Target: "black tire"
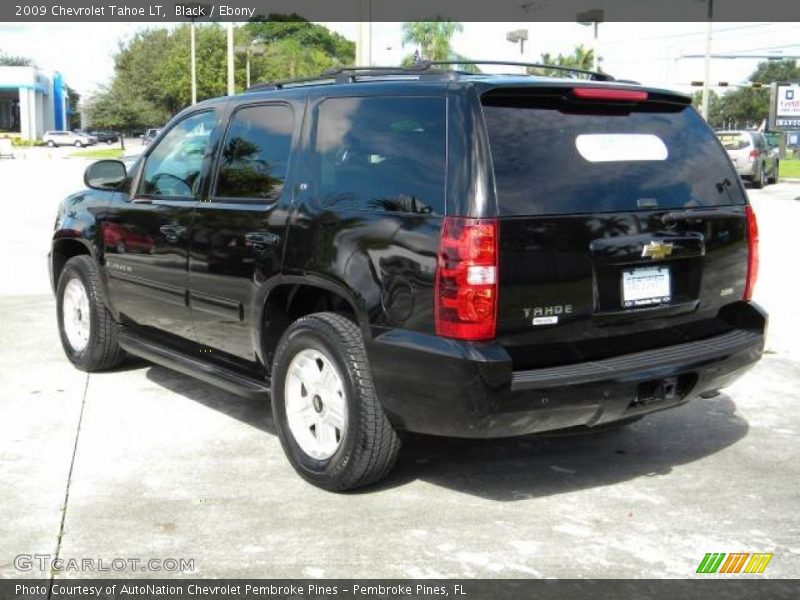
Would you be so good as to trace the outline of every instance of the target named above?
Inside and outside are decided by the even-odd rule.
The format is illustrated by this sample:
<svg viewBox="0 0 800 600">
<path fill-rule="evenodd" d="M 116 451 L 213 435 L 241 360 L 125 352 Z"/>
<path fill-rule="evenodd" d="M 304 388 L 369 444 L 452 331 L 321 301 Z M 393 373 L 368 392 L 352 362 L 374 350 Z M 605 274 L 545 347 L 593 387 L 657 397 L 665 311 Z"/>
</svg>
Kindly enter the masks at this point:
<svg viewBox="0 0 800 600">
<path fill-rule="evenodd" d="M 766 170 L 762 162 L 762 164 L 760 168 L 758 174 L 753 176 L 753 188 L 760 189 L 764 187 L 766 180 Z"/>
<path fill-rule="evenodd" d="M 83 145 L 81 141 L 77 140 L 74 142 L 74 146 L 77 148 L 81 148 Z"/>
<path fill-rule="evenodd" d="M 66 263 L 59 277 L 56 296 L 58 325 L 61 342 L 68 359 L 80 370 L 88 372 L 102 371 L 118 366 L 125 356 L 118 343 L 118 325 L 106 307 L 96 268 L 90 256 L 81 255 L 72 258 Z M 81 282 L 88 296 L 89 310 L 89 333 L 87 345 L 79 351 L 73 348 L 65 331 L 63 306 L 65 289 L 70 281 L 76 278 Z"/>
<path fill-rule="evenodd" d="M 779 179 L 779 161 L 775 161 L 772 174 L 768 179 L 768 183 L 774 184 L 778 183 Z"/>
<path fill-rule="evenodd" d="M 323 489 L 340 492 L 369 485 L 385 477 L 394 465 L 401 446 L 400 439 L 384 413 L 374 386 L 361 332 L 358 326 L 344 316 L 334 313 L 317 313 L 299 319 L 289 326 L 278 344 L 272 370 L 272 411 L 275 424 L 285 454 L 296 471 L 309 482 Z M 331 360 L 342 380 L 347 406 L 346 427 L 336 452 L 326 460 L 316 460 L 302 449 L 289 428 L 286 412 L 285 385 L 288 367 L 298 353 L 307 349 L 319 351 Z"/>
<path fill-rule="evenodd" d="M 55 147 L 56 144 L 51 140 L 48 140 L 47 144 L 47 147 L 51 148 Z"/>
</svg>

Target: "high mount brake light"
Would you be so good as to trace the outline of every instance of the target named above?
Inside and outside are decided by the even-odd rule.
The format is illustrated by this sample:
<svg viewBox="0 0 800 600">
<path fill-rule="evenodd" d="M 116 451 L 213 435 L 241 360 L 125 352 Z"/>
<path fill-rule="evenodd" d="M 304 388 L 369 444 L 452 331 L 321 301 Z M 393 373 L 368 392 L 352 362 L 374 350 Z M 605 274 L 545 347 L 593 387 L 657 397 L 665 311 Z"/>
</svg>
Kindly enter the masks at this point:
<svg viewBox="0 0 800 600">
<path fill-rule="evenodd" d="M 751 205 L 746 205 L 745 210 L 747 219 L 748 253 L 747 276 L 743 298 L 746 301 L 751 300 L 754 288 L 757 280 L 759 268 L 759 234 L 756 216 Z"/>
<path fill-rule="evenodd" d="M 572 93 L 576 98 L 586 100 L 621 101 L 644 101 L 648 99 L 648 94 L 646 91 L 621 89 L 615 88 L 591 87 L 577 87 L 572 89 Z"/>
<path fill-rule="evenodd" d="M 486 340 L 495 338 L 498 288 L 498 225 L 496 219 L 478 219 L 458 217 L 445 217 L 443 225 L 436 273 L 435 308 L 435 327 L 437 335 L 465 340 Z"/>
</svg>

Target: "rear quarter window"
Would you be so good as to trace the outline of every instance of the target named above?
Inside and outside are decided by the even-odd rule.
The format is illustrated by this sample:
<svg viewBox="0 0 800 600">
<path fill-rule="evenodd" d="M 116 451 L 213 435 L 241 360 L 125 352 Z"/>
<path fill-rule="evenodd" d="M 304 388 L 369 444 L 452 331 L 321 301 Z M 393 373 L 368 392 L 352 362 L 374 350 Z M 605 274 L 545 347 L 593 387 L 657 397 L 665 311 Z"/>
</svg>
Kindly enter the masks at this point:
<svg viewBox="0 0 800 600">
<path fill-rule="evenodd" d="M 713 132 L 692 107 L 665 105 L 661 108 L 646 107 L 639 111 L 563 108 L 538 105 L 536 101 L 520 102 L 518 95 L 512 100 L 490 95 L 483 98 L 483 110 L 491 150 L 500 215 L 579 214 L 650 209 L 667 209 L 742 204 L 745 200 L 737 184 L 738 178 Z"/>
<path fill-rule="evenodd" d="M 321 205 L 339 209 L 436 215 L 444 213 L 446 121 L 444 99 L 423 97 L 344 97 L 326 99 L 319 105 L 315 138 L 316 185 Z"/>
</svg>

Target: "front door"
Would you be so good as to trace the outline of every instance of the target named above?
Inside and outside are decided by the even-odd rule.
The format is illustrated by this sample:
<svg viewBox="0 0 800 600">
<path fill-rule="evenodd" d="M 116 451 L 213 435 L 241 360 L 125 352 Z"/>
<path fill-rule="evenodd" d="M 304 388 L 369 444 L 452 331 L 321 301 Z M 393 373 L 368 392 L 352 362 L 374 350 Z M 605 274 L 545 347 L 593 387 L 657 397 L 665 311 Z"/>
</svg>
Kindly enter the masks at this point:
<svg viewBox="0 0 800 600">
<path fill-rule="evenodd" d="M 139 171 L 134 174 L 130 195 L 112 203 L 109 217 L 101 226 L 109 279 L 109 292 L 111 303 L 119 312 L 122 320 L 127 325 L 174 335 L 191 341 L 191 318 L 187 296 L 189 235 L 192 215 L 201 181 L 209 137 L 215 121 L 214 110 L 191 114 L 175 124 L 165 136 L 146 155 Z"/>
<path fill-rule="evenodd" d="M 280 270 L 284 236 L 291 193 L 287 178 L 293 139 L 297 137 L 303 104 L 268 103 L 241 106 L 233 112 L 219 155 L 219 162 L 207 201 L 197 203 L 193 222 L 189 280 L 190 300 L 197 341 L 211 351 L 253 362 L 258 360 L 256 344 L 262 301 L 259 294 L 264 282 Z"/>
</svg>

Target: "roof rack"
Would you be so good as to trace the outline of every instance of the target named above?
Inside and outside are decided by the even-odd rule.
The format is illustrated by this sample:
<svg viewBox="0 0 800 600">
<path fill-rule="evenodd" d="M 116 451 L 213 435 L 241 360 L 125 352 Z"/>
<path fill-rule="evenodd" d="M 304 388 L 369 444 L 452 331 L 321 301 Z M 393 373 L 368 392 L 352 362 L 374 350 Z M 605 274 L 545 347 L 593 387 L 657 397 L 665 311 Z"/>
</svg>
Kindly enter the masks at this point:
<svg viewBox="0 0 800 600">
<path fill-rule="evenodd" d="M 319 75 L 305 78 L 259 83 L 250 86 L 246 91 L 258 91 L 337 83 L 354 83 L 361 79 L 373 79 L 385 77 L 398 77 L 453 78 L 458 75 L 454 71 L 431 68 L 430 64 L 424 63 L 416 63 L 408 66 L 371 66 L 367 67 L 355 66 L 347 66 L 335 67 L 325 70 Z"/>
<path fill-rule="evenodd" d="M 522 66 L 532 68 L 551 70 L 588 76 L 588 79 L 596 81 L 615 81 L 614 77 L 606 73 L 577 68 L 537 63 L 506 61 L 482 60 L 449 60 L 447 61 L 424 61 L 419 64 L 424 64 L 433 66 L 456 65 L 491 65 L 514 66 Z"/>
<path fill-rule="evenodd" d="M 615 81 L 611 75 L 600 72 L 568 67 L 535 63 L 482 60 L 423 61 L 406 66 L 344 66 L 331 68 L 316 76 L 310 77 L 259 83 L 250 86 L 246 91 L 250 92 L 339 83 L 354 83 L 360 80 L 373 80 L 385 77 L 409 77 L 431 79 L 453 79 L 461 75 L 475 75 L 465 71 L 435 68 L 442 66 L 475 65 L 489 65 L 520 66 L 551 70 L 585 76 L 590 80 L 599 81 Z"/>
</svg>

